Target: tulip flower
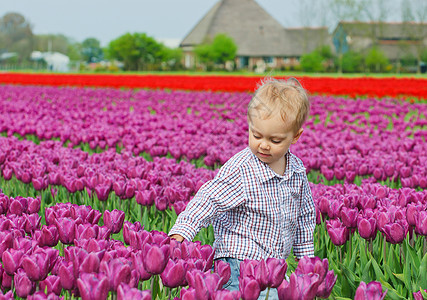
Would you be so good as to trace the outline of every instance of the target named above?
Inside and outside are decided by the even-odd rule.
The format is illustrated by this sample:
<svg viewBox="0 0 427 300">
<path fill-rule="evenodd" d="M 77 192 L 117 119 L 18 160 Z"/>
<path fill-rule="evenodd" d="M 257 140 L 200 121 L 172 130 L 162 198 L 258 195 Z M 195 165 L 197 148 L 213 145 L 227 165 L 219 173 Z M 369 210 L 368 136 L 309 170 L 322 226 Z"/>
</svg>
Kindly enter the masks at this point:
<svg viewBox="0 0 427 300">
<path fill-rule="evenodd" d="M 24 270 L 32 281 L 40 281 L 45 279 L 50 271 L 49 266 L 50 268 L 50 258 L 46 251 L 41 250 L 30 255 L 25 255 L 22 259 L 22 266 Z"/>
<path fill-rule="evenodd" d="M 57 245 L 59 240 L 59 236 L 57 227 L 55 225 L 52 225 L 48 226 L 43 226 L 40 232 L 40 234 L 37 240 L 39 244 L 40 248 L 45 246 L 49 247 L 53 247 Z"/>
<path fill-rule="evenodd" d="M 377 234 L 377 230 L 376 219 L 374 218 L 370 218 L 368 219 L 364 218 L 360 218 L 358 221 L 357 227 L 358 229 L 359 235 L 363 238 L 367 240 L 374 240 Z"/>
<path fill-rule="evenodd" d="M 427 211 L 420 211 L 416 219 L 415 230 L 416 233 L 420 235 L 427 236 Z"/>
<path fill-rule="evenodd" d="M 108 198 L 110 191 L 110 186 L 106 184 L 100 184 L 95 187 L 95 192 L 99 201 L 106 201 Z"/>
<path fill-rule="evenodd" d="M 332 242 L 337 246 L 341 246 L 341 245 L 345 244 L 349 237 L 349 233 L 347 227 L 346 227 L 338 220 L 328 220 L 327 223 L 327 230 Z"/>
<path fill-rule="evenodd" d="M 41 205 L 41 198 L 39 197 L 35 197 L 37 198 L 28 198 L 28 203 L 27 214 L 31 214 L 38 213 L 40 209 Z"/>
<path fill-rule="evenodd" d="M 283 259 L 269 258 L 265 261 L 261 260 L 258 264 L 255 269 L 256 277 L 259 283 L 262 291 L 267 287 L 276 288 L 281 284 L 284 279 L 287 268 L 287 262 Z"/>
<path fill-rule="evenodd" d="M 113 234 L 118 233 L 120 232 L 123 226 L 124 219 L 126 214 L 122 211 L 115 209 L 111 212 L 107 210 L 104 211 L 104 225 L 109 229 L 110 229 Z"/>
<path fill-rule="evenodd" d="M 342 222 L 346 227 L 350 229 L 352 228 L 356 228 L 357 226 L 358 209 L 357 208 L 353 209 L 343 206 L 341 210 L 341 218 Z"/>
<path fill-rule="evenodd" d="M 366 283 L 362 281 L 356 291 L 354 300 L 381 300 L 385 298 L 387 291 L 383 292 L 381 283 L 376 281 L 373 281 L 367 284 Z"/>
<path fill-rule="evenodd" d="M 94 274 L 96 273 L 82 273 L 79 279 L 77 279 L 77 283 L 78 289 L 83 300 L 103 300 L 107 299 L 108 294 L 109 290 L 109 282 L 107 276 L 102 273 Z"/>
<path fill-rule="evenodd" d="M 277 288 L 279 299 L 299 299 L 306 300 L 313 299 L 316 295 L 319 286 L 321 282 L 319 274 L 313 273 L 306 274 L 302 275 L 297 275 L 296 273 L 292 273 L 290 277 L 290 282 L 284 280 L 281 285 Z"/>
<path fill-rule="evenodd" d="M 231 274 L 231 270 L 230 265 L 226 262 L 222 260 L 216 260 L 215 263 L 215 272 L 219 274 L 220 278 L 220 286 L 222 286 L 228 282 L 230 278 Z"/>
<path fill-rule="evenodd" d="M 135 192 L 135 198 L 137 203 L 143 206 L 147 206 L 148 207 L 153 205 L 154 203 L 154 199 L 155 199 L 157 195 L 156 196 L 155 190 L 151 189 L 150 190 L 146 190 L 138 191 Z"/>
<path fill-rule="evenodd" d="M 387 242 L 394 244 L 402 243 L 407 234 L 409 229 L 409 227 L 406 222 L 397 222 L 393 223 L 385 224 L 383 229 Z"/>
<path fill-rule="evenodd" d="M 186 286 L 187 284 L 185 277 L 187 270 L 186 271 L 187 265 L 187 263 L 183 260 L 179 260 L 175 262 L 173 260 L 169 259 L 167 264 L 164 270 L 160 275 L 163 285 L 168 287 L 173 288 L 180 286 Z"/>
<path fill-rule="evenodd" d="M 414 300 L 424 300 L 423 296 L 421 292 L 421 289 L 420 291 L 414 292 L 413 293 Z M 425 293 L 427 293 L 427 290 L 424 290 Z"/>
<path fill-rule="evenodd" d="M 76 279 L 77 279 L 74 275 L 74 267 L 72 262 L 62 262 L 58 269 L 58 275 L 60 278 L 61 285 L 63 289 L 68 290 L 73 290 L 76 286 Z"/>
<path fill-rule="evenodd" d="M 20 250 L 11 249 L 7 249 L 9 250 L 4 251 L 2 255 L 3 268 L 6 273 L 11 276 L 13 276 L 17 269 L 21 266 L 22 258 L 24 254 L 24 252 Z"/>
<path fill-rule="evenodd" d="M 0 289 L 0 299 L 5 300 L 13 300 L 14 298 L 13 292 L 10 290 L 6 293 L 4 295 Z"/>
<path fill-rule="evenodd" d="M 39 288 L 41 291 L 45 291 L 45 290 L 49 293 L 53 293 L 59 296 L 61 294 L 62 288 L 62 287 L 59 276 L 51 275 L 44 280 L 39 282 Z"/>
<path fill-rule="evenodd" d="M 128 284 L 122 283 L 121 283 L 118 288 L 117 293 L 117 300 L 125 300 L 129 299 L 140 300 L 151 300 L 151 291 L 147 290 L 143 291 L 139 290 L 136 288 L 132 288 L 127 285 Z"/>
<path fill-rule="evenodd" d="M 86 256 L 82 262 L 79 267 L 79 271 L 85 273 L 97 273 L 99 269 L 101 260 L 105 252 L 106 251 L 102 251 L 98 252 L 91 252 Z"/>
<path fill-rule="evenodd" d="M 26 297 L 34 292 L 36 287 L 35 283 L 29 278 L 24 270 L 20 269 L 19 269 L 14 277 L 14 281 L 15 291 L 17 296 L 22 298 L 26 298 Z"/>
<path fill-rule="evenodd" d="M 55 219 L 54 223 L 58 230 L 59 237 L 60 241 L 64 244 L 72 244 L 75 238 L 75 227 L 76 223 L 75 220 L 68 218 L 58 218 L 60 219 Z"/>
<path fill-rule="evenodd" d="M 119 258 L 108 261 L 108 262 L 102 260 L 99 270 L 105 274 L 109 280 L 109 289 L 112 291 L 117 291 L 118 286 L 123 282 L 129 284 L 130 280 L 131 272 L 131 266 L 128 261 L 123 258 Z"/>
<path fill-rule="evenodd" d="M 258 299 L 259 295 L 260 295 L 261 289 L 258 282 L 255 278 L 247 276 L 245 277 L 239 277 L 239 290 L 241 294 L 242 299 L 247 300 L 252 300 Z"/>
<path fill-rule="evenodd" d="M 325 299 L 329 298 L 330 295 L 335 284 L 337 279 L 337 275 L 335 275 L 333 270 L 331 270 L 327 272 L 325 277 L 322 282 L 319 286 L 317 290 L 316 297 L 324 298 Z"/>
<path fill-rule="evenodd" d="M 169 258 L 170 254 L 170 246 L 168 245 L 159 246 L 154 244 L 145 243 L 142 248 L 143 258 L 143 263 L 145 270 L 149 273 L 154 275 L 162 273 L 165 268 Z"/>
<path fill-rule="evenodd" d="M 133 251 L 131 254 L 132 259 L 131 260 L 133 264 L 133 266 L 137 271 L 141 280 L 144 281 L 150 279 L 152 275 L 145 270 L 143 263 L 143 258 L 142 251 L 139 251 L 135 253 Z"/>
</svg>

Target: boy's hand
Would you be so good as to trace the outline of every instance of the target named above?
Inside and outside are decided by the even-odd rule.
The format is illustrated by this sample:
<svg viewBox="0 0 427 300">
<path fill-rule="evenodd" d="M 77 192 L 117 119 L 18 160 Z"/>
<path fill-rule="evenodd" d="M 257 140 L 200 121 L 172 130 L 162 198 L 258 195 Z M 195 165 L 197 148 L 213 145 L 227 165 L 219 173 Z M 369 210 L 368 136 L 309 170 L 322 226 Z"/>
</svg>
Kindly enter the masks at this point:
<svg viewBox="0 0 427 300">
<path fill-rule="evenodd" d="M 185 238 L 180 235 L 176 234 L 173 235 L 169 237 L 173 239 L 174 239 L 180 242 L 182 242 L 184 239 Z"/>
</svg>

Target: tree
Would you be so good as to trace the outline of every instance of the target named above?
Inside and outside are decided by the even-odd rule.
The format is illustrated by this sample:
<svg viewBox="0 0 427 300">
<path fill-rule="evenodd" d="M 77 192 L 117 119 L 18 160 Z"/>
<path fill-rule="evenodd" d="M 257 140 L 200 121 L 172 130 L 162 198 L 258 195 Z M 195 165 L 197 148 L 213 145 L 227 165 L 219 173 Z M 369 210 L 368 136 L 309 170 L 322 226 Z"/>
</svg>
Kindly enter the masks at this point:
<svg viewBox="0 0 427 300">
<path fill-rule="evenodd" d="M 159 43 L 153 38 L 148 36 L 144 33 L 127 33 L 110 42 L 108 48 L 108 57 L 111 59 L 116 59 L 123 62 L 125 65 L 125 70 L 144 70 L 153 65 L 158 64 L 163 60 L 165 52 L 163 50 L 165 46 Z"/>
<path fill-rule="evenodd" d="M 40 51 L 43 52 L 59 52 L 63 54 L 67 54 L 69 45 L 70 44 L 69 37 L 68 39 L 65 35 L 59 34 L 46 34 L 44 35 L 36 35 L 35 37 L 34 50 Z"/>
<path fill-rule="evenodd" d="M 376 47 L 374 47 L 370 49 L 365 58 L 365 63 L 368 69 L 372 71 L 379 72 L 384 71 L 386 66 L 389 64 L 388 60 L 384 53 Z"/>
<path fill-rule="evenodd" d="M 24 16 L 18 13 L 6 13 L 0 20 L 0 51 L 7 52 L 16 52 L 18 55 L 18 61 L 22 62 L 23 61 L 28 60 L 33 49 L 33 35 L 31 26 Z"/>
<path fill-rule="evenodd" d="M 215 36 L 215 37 L 211 43 L 208 39 L 203 43 L 197 46 L 194 51 L 197 57 L 201 63 L 207 65 L 208 69 L 212 68 L 214 64 L 218 64 L 223 65 L 228 61 L 232 61 L 235 59 L 237 52 L 237 46 L 232 38 L 225 34 L 219 34 Z"/>
<path fill-rule="evenodd" d="M 308 72 L 320 72 L 324 71 L 324 69 L 322 63 L 324 59 L 320 54 L 318 51 L 313 51 L 313 52 L 306 54 L 303 55 L 300 62 L 302 70 Z"/>
<path fill-rule="evenodd" d="M 345 53 L 344 53 L 342 57 L 342 71 L 346 73 L 350 73 L 361 72 L 363 71 L 363 65 L 364 59 L 363 55 L 357 52 L 353 51 L 349 51 Z"/>
<path fill-rule="evenodd" d="M 84 60 L 89 63 L 92 62 L 97 62 L 103 59 L 104 55 L 102 48 L 101 48 L 99 40 L 95 38 L 87 38 L 82 42 L 81 49 L 81 55 Z"/>
</svg>

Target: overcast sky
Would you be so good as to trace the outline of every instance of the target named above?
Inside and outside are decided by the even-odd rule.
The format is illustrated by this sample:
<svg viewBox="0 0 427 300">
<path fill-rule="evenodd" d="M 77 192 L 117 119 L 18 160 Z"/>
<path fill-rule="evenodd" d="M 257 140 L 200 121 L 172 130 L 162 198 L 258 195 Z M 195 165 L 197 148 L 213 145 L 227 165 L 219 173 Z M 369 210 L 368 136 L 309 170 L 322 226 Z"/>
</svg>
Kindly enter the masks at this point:
<svg viewBox="0 0 427 300">
<path fill-rule="evenodd" d="M 110 41 L 127 32 L 143 32 L 160 40 L 167 39 L 170 46 L 179 43 L 218 0 L 72 0 L 0 0 L 0 17 L 9 12 L 17 12 L 23 15 L 32 25 L 34 34 L 61 33 L 79 42 L 89 37 L 94 37 L 100 40 L 102 46 L 106 46 Z M 285 27 L 297 27 L 305 25 L 319 26 L 326 22 L 318 13 L 312 12 L 319 1 L 315 0 L 256 0 L 260 5 Z M 401 16 L 393 9 L 396 14 L 394 17 L 396 21 Z M 403 0 L 392 0 L 399 3 Z"/>
</svg>

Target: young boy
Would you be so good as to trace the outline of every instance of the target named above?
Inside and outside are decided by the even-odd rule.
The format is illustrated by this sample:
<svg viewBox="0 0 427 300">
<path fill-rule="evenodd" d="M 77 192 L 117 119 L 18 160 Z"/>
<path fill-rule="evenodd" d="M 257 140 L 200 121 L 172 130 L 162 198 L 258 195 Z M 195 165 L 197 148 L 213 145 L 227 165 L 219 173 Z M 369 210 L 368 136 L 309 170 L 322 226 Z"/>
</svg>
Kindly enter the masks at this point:
<svg viewBox="0 0 427 300">
<path fill-rule="evenodd" d="M 303 131 L 302 126 L 309 112 L 309 103 L 307 94 L 296 79 L 292 78 L 286 81 L 273 79 L 268 79 L 258 88 L 248 106 L 249 146 L 235 155 L 225 163 L 214 178 L 203 185 L 178 218 L 169 235 L 179 241 L 186 239 L 191 241 L 200 229 L 212 223 L 215 237 L 214 245 L 215 251 L 215 259 L 222 259 L 230 263 L 232 276 L 224 287 L 230 290 L 238 290 L 239 263 L 245 259 L 259 260 L 271 257 L 285 259 L 289 256 L 292 247 L 297 260 L 307 255 L 314 256 L 313 234 L 315 226 L 315 208 L 304 167 L 300 159 L 288 151 L 290 146 L 297 142 Z M 277 290 L 271 290 L 270 299 L 277 298 Z"/>
</svg>

